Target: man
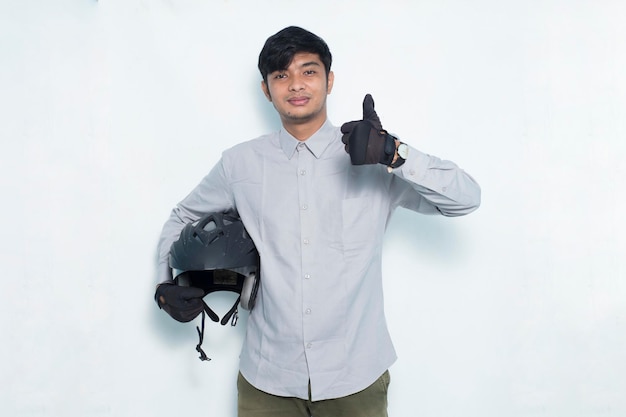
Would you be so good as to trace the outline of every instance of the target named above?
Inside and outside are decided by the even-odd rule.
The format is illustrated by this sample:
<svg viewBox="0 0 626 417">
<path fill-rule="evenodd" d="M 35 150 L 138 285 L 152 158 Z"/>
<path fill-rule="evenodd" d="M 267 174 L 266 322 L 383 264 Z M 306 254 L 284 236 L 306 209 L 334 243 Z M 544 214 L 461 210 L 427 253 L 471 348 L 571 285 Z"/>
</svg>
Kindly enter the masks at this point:
<svg viewBox="0 0 626 417">
<path fill-rule="evenodd" d="M 249 320 L 240 360 L 238 416 L 268 416 L 334 417 L 339 415 L 373 417 L 387 416 L 388 367 L 397 359 L 384 318 L 381 263 L 383 235 L 392 211 L 399 206 L 421 213 L 459 216 L 472 212 L 480 205 L 480 189 L 473 179 L 453 163 L 422 153 L 385 132 L 374 109 L 374 101 L 368 94 L 363 103 L 364 118 L 336 128 L 327 119 L 326 99 L 333 89 L 332 56 L 324 40 L 299 27 L 289 27 L 268 38 L 259 56 L 262 90 L 281 118 L 282 130 L 239 144 L 224 152 L 220 161 L 192 192 L 175 207 L 162 232 L 160 243 L 160 282 L 172 279 L 167 261 L 169 248 L 186 223 L 192 222 L 209 212 L 237 210 L 261 257 L 261 287 Z"/>
</svg>

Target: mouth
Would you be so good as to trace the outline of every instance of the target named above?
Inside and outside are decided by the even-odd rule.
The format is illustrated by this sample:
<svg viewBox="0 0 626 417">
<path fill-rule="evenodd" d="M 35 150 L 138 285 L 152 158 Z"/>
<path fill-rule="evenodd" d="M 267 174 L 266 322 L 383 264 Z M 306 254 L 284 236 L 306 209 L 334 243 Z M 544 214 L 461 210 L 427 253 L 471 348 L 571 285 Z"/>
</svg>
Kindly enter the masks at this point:
<svg viewBox="0 0 626 417">
<path fill-rule="evenodd" d="M 305 105 L 309 102 L 310 98 L 305 96 L 299 96 L 295 97 L 292 97 L 287 100 L 289 103 L 295 106 L 301 106 Z"/>
</svg>

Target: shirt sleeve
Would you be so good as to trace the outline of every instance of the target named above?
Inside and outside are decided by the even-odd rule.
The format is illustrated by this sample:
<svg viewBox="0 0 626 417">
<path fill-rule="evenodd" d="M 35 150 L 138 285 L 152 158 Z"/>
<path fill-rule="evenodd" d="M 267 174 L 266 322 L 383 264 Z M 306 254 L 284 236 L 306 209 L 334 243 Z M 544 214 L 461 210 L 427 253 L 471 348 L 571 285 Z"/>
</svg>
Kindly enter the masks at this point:
<svg viewBox="0 0 626 417">
<path fill-rule="evenodd" d="M 168 219 L 164 225 L 159 239 L 158 248 L 157 282 L 161 283 L 172 279 L 171 269 L 169 265 L 169 254 L 172 243 L 178 239 L 181 231 L 186 224 L 194 222 L 206 214 L 214 212 L 224 212 L 235 208 L 232 195 L 229 188 L 223 160 L 220 160 L 216 165 L 188 195 L 174 207 Z"/>
<path fill-rule="evenodd" d="M 392 171 L 400 181 L 393 181 L 392 192 L 395 198 L 395 205 L 426 214 L 441 214 L 447 216 L 461 216 L 471 213 L 480 206 L 481 198 L 481 189 L 477 182 L 468 174 L 451 161 L 443 160 L 437 157 L 426 154 L 410 146 L 407 161 L 402 166 Z"/>
</svg>

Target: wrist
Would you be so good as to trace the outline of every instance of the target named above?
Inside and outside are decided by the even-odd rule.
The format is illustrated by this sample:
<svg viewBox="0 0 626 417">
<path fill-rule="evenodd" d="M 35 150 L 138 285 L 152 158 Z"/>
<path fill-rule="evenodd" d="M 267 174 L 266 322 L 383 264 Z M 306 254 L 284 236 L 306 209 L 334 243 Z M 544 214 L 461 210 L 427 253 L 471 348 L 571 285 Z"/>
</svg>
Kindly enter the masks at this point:
<svg viewBox="0 0 626 417">
<path fill-rule="evenodd" d="M 378 134 L 382 137 L 382 150 L 379 162 L 380 163 L 388 167 L 392 162 L 396 153 L 396 138 L 385 130 L 381 129 Z"/>
<path fill-rule="evenodd" d="M 399 157 L 398 150 L 398 146 L 399 146 L 401 142 L 396 138 L 395 139 L 395 153 L 391 165 L 394 165 L 397 161 Z"/>
<path fill-rule="evenodd" d="M 396 138 L 394 136 L 395 142 L 395 153 L 393 158 L 391 162 L 388 166 L 388 171 L 390 172 L 394 169 L 399 167 L 403 165 L 406 160 L 408 156 L 408 146 Z"/>
</svg>

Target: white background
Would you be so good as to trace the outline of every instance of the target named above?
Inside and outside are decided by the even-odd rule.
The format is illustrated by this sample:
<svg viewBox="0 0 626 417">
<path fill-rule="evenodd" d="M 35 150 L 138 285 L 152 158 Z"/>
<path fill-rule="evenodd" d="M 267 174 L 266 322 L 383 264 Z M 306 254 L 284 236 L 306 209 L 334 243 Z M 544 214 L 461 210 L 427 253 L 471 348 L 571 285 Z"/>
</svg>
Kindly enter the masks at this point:
<svg viewBox="0 0 626 417">
<path fill-rule="evenodd" d="M 204 346 L 212 362 L 197 360 L 195 323 L 179 324 L 157 309 L 153 300 L 157 238 L 171 208 L 208 172 L 225 148 L 277 128 L 280 121 L 261 93 L 256 58 L 266 38 L 287 25 L 300 25 L 324 37 L 334 54 L 335 88 L 329 99 L 329 116 L 336 125 L 360 117 L 362 95 L 372 93 L 384 126 L 420 150 L 457 162 L 480 182 L 484 200 L 480 210 L 464 218 L 426 217 L 402 210 L 396 213 L 385 239 L 385 292 L 387 317 L 400 360 L 391 368 L 390 415 L 427 417 L 626 416 L 626 223 L 624 219 L 626 176 L 626 3 L 616 0 L 330 1 L 246 0 L 1 0 L 0 7 L 1 268 L 0 415 L 7 416 L 235 416 L 237 359 L 247 316 L 234 328 L 209 324 Z M 228 294 L 215 297 L 214 305 L 222 315 L 233 301 Z"/>
</svg>

